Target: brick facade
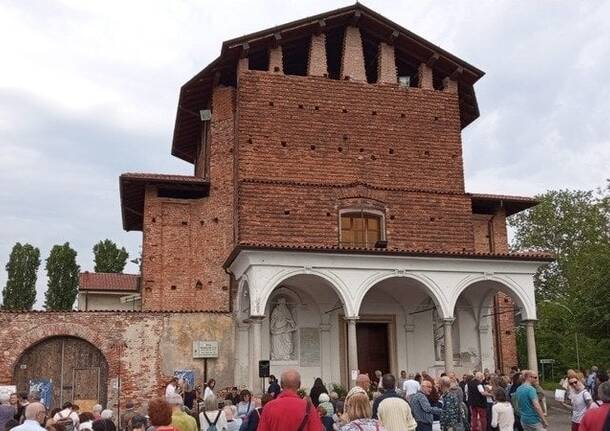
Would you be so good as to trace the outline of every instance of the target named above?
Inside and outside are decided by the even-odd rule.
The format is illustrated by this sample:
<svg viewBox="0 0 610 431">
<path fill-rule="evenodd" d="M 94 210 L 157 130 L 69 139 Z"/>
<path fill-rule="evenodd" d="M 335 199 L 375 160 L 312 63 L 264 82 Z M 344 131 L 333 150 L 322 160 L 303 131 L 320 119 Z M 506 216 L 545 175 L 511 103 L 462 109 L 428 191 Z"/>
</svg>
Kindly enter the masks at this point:
<svg viewBox="0 0 610 431">
<path fill-rule="evenodd" d="M 203 313 L 89 312 L 35 312 L 23 313 L 2 311 L 0 315 L 0 354 L 2 358 L 0 369 L 0 384 L 12 384 L 14 368 L 19 365 L 19 358 L 26 349 L 49 337 L 62 336 L 77 337 L 89 342 L 102 352 L 108 364 L 108 407 L 115 409 L 120 406 L 122 410 L 127 400 L 134 400 L 137 406 L 141 406 L 155 395 L 162 395 L 166 384 L 176 369 L 193 369 L 200 383 L 202 378 L 202 360 L 192 360 L 192 339 L 211 339 L 219 341 L 219 350 L 222 360 L 209 360 L 209 371 L 217 380 L 220 388 L 233 382 L 232 356 L 233 336 L 231 315 Z M 119 384 L 121 396 L 118 396 Z"/>
<path fill-rule="evenodd" d="M 213 99 L 214 114 L 209 135 L 209 142 L 199 150 L 209 158 L 209 177 L 212 184 L 209 198 L 188 200 L 157 197 L 157 188 L 151 186 L 147 188 L 144 214 L 145 224 L 143 239 L 142 294 L 144 310 L 189 310 L 230 311 L 230 278 L 222 268 L 224 260 L 234 246 L 234 195 L 233 164 L 234 106 L 235 96 L 234 89 L 229 87 L 216 87 Z M 196 167 L 196 171 L 204 173 L 205 169 Z M 197 159 L 204 164 L 205 157 Z"/>
</svg>

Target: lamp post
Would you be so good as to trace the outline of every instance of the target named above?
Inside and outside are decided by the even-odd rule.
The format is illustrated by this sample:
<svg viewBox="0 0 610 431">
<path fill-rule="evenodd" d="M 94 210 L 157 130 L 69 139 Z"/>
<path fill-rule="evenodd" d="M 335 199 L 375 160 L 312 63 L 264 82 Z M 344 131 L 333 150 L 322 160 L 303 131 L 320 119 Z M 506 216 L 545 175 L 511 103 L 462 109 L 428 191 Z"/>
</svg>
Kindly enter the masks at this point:
<svg viewBox="0 0 610 431">
<path fill-rule="evenodd" d="M 571 309 L 567 306 L 563 304 L 554 302 L 547 300 L 543 301 L 543 302 L 556 305 L 561 307 L 565 309 L 572 317 L 574 324 L 575 349 L 576 353 L 577 368 L 580 370 L 580 362 L 579 349 L 578 332 L 576 329 L 576 319 L 575 315 Z"/>
</svg>

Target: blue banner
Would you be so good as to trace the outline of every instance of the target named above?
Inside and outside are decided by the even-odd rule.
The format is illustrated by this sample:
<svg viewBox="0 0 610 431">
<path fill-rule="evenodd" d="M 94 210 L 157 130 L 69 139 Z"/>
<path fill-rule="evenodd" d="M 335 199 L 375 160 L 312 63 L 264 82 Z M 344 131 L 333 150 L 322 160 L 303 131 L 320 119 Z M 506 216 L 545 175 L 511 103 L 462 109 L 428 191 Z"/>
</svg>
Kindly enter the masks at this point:
<svg viewBox="0 0 610 431">
<path fill-rule="evenodd" d="M 52 408 L 52 397 L 53 399 L 52 387 L 53 385 L 51 380 L 47 379 L 39 379 L 35 380 L 30 380 L 30 393 L 35 392 L 39 394 L 41 401 L 48 409 Z"/>
<path fill-rule="evenodd" d="M 176 377 L 180 380 L 181 379 L 185 382 L 189 384 L 191 390 L 194 388 L 195 384 L 195 375 L 193 370 L 190 370 L 183 369 L 179 370 L 175 370 L 174 375 Z"/>
</svg>

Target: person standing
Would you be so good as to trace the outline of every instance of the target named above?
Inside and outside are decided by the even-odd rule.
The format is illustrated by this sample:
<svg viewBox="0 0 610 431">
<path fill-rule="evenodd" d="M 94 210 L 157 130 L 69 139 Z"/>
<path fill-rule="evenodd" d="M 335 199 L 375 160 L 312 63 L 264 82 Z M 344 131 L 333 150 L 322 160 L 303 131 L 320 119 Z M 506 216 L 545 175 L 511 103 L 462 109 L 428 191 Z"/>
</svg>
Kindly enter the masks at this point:
<svg viewBox="0 0 610 431">
<path fill-rule="evenodd" d="M 319 398 L 320 394 L 324 393 L 328 394 L 328 392 L 321 378 L 319 378 L 319 377 L 315 379 L 314 384 L 311 389 L 309 394 L 313 404 L 316 408 L 319 404 Z"/>
<path fill-rule="evenodd" d="M 370 418 L 372 414 L 370 401 L 365 393 L 356 393 L 347 400 L 345 406 L 345 413 L 349 422 L 340 428 L 340 431 L 386 431 L 377 419 Z"/>
<path fill-rule="evenodd" d="M 217 431 L 222 431 L 226 430 L 227 424 L 226 416 L 222 410 L 219 411 L 217 399 L 214 395 L 204 398 L 204 411 L 200 413 L 199 420 L 201 431 L 206 431 L 214 425 Z"/>
<path fill-rule="evenodd" d="M 126 403 L 126 411 L 121 415 L 120 422 L 120 429 L 123 431 L 132 431 L 131 422 L 132 418 L 136 415 L 135 408 L 133 401 L 129 400 Z"/>
<path fill-rule="evenodd" d="M 411 407 L 413 416 L 417 423 L 417 431 L 432 431 L 433 415 L 441 415 L 442 409 L 435 407 L 431 407 L 428 397 L 431 393 L 434 385 L 428 380 L 423 380 L 419 391 L 411 396 L 409 400 Z"/>
<path fill-rule="evenodd" d="M 494 394 L 497 403 L 492 406 L 491 419 L 491 427 L 500 429 L 498 431 L 514 431 L 515 415 L 511 403 L 507 401 L 506 391 L 501 388 L 497 388 Z"/>
<path fill-rule="evenodd" d="M 534 384 L 538 381 L 538 376 L 536 372 L 531 370 L 524 370 L 522 374 L 524 380 L 513 396 L 517 396 L 517 404 L 522 427 L 524 431 L 540 431 L 548 427 L 548 425 L 539 401 Z"/>
<path fill-rule="evenodd" d="M 395 391 L 395 377 L 391 374 L 386 374 L 382 376 L 381 380 L 383 392 L 381 395 L 374 400 L 372 408 L 372 418 L 377 419 L 378 415 L 377 413 L 380 403 L 386 399 L 391 398 L 403 398 Z"/>
<path fill-rule="evenodd" d="M 281 391 L 281 389 L 277 381 L 277 379 L 274 375 L 270 375 L 269 378 L 269 386 L 267 390 L 267 393 L 272 395 L 274 399 L 278 396 Z"/>
<path fill-rule="evenodd" d="M 454 431 L 462 431 L 464 427 L 461 403 L 455 391 L 451 391 L 452 385 L 452 379 L 446 376 L 440 378 L 440 390 L 442 394 L 442 412 L 440 416 L 440 425 L 442 430 L 445 431 L 451 429 Z"/>
<path fill-rule="evenodd" d="M 172 409 L 171 425 L 179 431 L 197 431 L 197 424 L 194 418 L 183 411 L 183 399 L 179 394 L 175 393 L 167 400 L 169 405 Z"/>
<path fill-rule="evenodd" d="M 12 429 L 12 430 L 17 431 L 46 431 L 44 427 L 46 418 L 46 408 L 42 403 L 38 402 L 31 402 L 26 406 L 24 414 L 25 420 L 22 424 Z"/>
<path fill-rule="evenodd" d="M 407 374 L 405 370 L 401 370 L 400 375 L 400 376 L 397 387 L 399 392 L 403 391 L 404 381 L 405 383 L 408 379 Z"/>
<path fill-rule="evenodd" d="M 155 431 L 176 431 L 178 430 L 171 425 L 172 419 L 172 409 L 166 400 L 159 398 L 150 401 L 148 407 L 148 414 L 151 426 L 154 427 Z M 99 431 L 95 428 L 101 428 L 101 431 L 108 429 L 112 421 L 108 419 L 101 419 L 93 423 L 93 431 Z M 111 428 L 113 428 L 112 424 Z"/>
<path fill-rule="evenodd" d="M 0 431 L 4 431 L 5 426 L 8 421 L 14 418 L 18 410 L 10 404 L 10 397 L 6 395 L 1 395 L 0 402 Z"/>
<path fill-rule="evenodd" d="M 568 395 L 571 405 L 563 403 L 566 407 L 570 408 L 572 412 L 571 417 L 571 427 L 572 431 L 578 431 L 582 419 L 587 410 L 594 402 L 592 397 L 588 390 L 585 388 L 584 384 L 575 377 L 568 379 L 570 390 Z"/>
<path fill-rule="evenodd" d="M 490 394 L 485 389 L 483 385 L 484 378 L 484 374 L 480 372 L 477 372 L 472 380 L 468 384 L 468 403 L 470 407 L 471 417 L 471 427 L 472 431 L 487 431 L 487 398 Z"/>
<path fill-rule="evenodd" d="M 300 398 L 297 393 L 301 385 L 301 377 L 297 370 L 290 369 L 283 372 L 280 377 L 280 384 L 282 391 L 276 398 L 268 403 L 264 408 L 260 417 L 258 431 L 283 431 L 290 430 L 313 431 L 323 431 L 322 423 L 314 407 L 306 401 Z"/>
<path fill-rule="evenodd" d="M 606 429 L 610 428 L 610 382 L 606 381 L 599 384 L 598 393 L 599 400 L 603 402 L 599 408 L 588 409 L 584 415 L 580 423 L 579 431 L 603 431 Z"/>
<path fill-rule="evenodd" d="M 246 418 L 255 408 L 255 405 L 252 399 L 252 395 L 249 391 L 244 389 L 240 394 L 240 402 L 236 405 L 237 411 L 237 416 L 242 419 Z"/>
<path fill-rule="evenodd" d="M 216 383 L 215 379 L 209 379 L 207 383 L 205 385 L 203 396 L 204 401 L 206 400 L 205 399 L 212 396 L 216 398 L 213 391 L 214 388 Z"/>
<path fill-rule="evenodd" d="M 419 391 L 420 387 L 420 384 L 416 376 L 411 373 L 408 378 L 403 384 L 402 388 L 405 398 L 408 401 L 411 396 Z"/>
<path fill-rule="evenodd" d="M 166 387 L 165 390 L 165 397 L 168 398 L 175 393 L 177 393 L 178 378 L 177 377 L 173 377 L 169 382 Z"/>
</svg>

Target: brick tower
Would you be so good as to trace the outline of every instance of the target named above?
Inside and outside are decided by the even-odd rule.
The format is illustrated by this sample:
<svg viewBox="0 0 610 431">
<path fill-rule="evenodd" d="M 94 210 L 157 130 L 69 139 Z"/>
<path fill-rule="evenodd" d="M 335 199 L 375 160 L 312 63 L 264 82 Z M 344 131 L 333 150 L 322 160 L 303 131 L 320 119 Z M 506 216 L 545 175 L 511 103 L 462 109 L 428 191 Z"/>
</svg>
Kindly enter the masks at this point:
<svg viewBox="0 0 610 431">
<path fill-rule="evenodd" d="M 181 88 L 171 154 L 195 165 L 193 176 L 126 173 L 120 177 L 124 229 L 143 231 L 142 302 L 144 310 L 220 311 L 234 313 L 237 348 L 236 381 L 256 382 L 252 369 L 259 359 L 271 359 L 272 371 L 298 365 L 306 375 L 323 375 L 327 381 L 349 381 L 350 372 L 385 368 L 389 371 L 435 366 L 459 369 L 509 367 L 516 362 L 513 333 L 515 308 L 527 323 L 532 345 L 535 314 L 532 275 L 547 256 L 508 253 L 506 217 L 535 205 L 532 198 L 466 193 L 464 186 L 461 131 L 480 115 L 473 86 L 484 72 L 358 3 L 350 6 L 224 42 L 220 56 Z M 362 346 L 377 330 L 387 342 L 388 363 L 374 364 Z M 293 328 L 285 332 L 274 330 L 273 310 L 287 302 Z M 535 349 L 529 352 L 535 366 Z M 419 344 L 428 346 L 419 353 Z"/>
</svg>

